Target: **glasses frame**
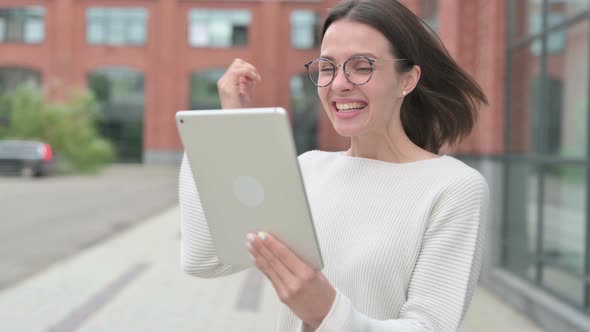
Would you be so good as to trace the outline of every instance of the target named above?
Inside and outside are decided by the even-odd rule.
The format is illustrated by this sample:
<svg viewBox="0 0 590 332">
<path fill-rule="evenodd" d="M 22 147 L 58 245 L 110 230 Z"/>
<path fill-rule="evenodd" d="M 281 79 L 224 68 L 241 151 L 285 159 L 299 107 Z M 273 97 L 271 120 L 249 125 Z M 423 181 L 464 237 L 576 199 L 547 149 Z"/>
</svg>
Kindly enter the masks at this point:
<svg viewBox="0 0 590 332">
<path fill-rule="evenodd" d="M 338 73 L 338 68 L 342 67 L 345 76 L 348 82 L 356 86 L 361 86 L 367 84 L 372 78 L 375 68 L 374 64 L 377 62 L 386 61 L 382 59 L 373 59 L 367 56 L 361 55 L 356 55 L 349 58 L 342 64 L 335 65 L 329 58 L 320 57 L 309 62 L 304 65 L 306 67 L 309 79 L 311 80 L 314 85 L 321 88 L 326 87 L 333 83 Z M 351 81 L 349 77 L 349 73 L 345 69 L 348 62 L 353 59 L 358 59 L 359 57 L 368 61 L 371 67 L 371 73 L 369 77 L 366 82 L 362 83 L 356 83 Z M 310 71 L 310 66 L 314 63 L 320 61 L 326 61 L 332 65 L 333 69 L 333 73 L 332 78 L 329 83 L 324 85 L 320 85 L 315 82 Z M 401 58 L 392 60 L 397 61 L 407 60 L 406 58 Z"/>
</svg>

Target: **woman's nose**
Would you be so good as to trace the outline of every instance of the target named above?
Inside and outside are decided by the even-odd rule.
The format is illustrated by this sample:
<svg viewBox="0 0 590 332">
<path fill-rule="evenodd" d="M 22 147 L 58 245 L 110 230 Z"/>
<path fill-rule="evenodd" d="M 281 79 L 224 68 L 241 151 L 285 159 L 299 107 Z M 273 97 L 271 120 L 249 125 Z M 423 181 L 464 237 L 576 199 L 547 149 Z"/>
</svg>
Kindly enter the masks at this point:
<svg viewBox="0 0 590 332">
<path fill-rule="evenodd" d="M 336 90 L 344 90 L 351 89 L 353 85 L 354 84 L 350 83 L 345 74 L 343 66 L 339 66 L 336 70 L 334 79 L 332 83 L 332 88 Z"/>
</svg>

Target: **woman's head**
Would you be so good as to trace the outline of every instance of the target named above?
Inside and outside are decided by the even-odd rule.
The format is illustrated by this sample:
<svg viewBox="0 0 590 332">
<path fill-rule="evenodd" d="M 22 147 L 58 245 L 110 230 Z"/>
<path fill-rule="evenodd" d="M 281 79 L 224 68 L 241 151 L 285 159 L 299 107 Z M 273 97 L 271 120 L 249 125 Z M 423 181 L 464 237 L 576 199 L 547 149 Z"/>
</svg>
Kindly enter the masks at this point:
<svg viewBox="0 0 590 332">
<path fill-rule="evenodd" d="M 343 2 L 331 10 L 324 23 L 322 34 L 321 57 L 329 59 L 335 66 L 341 67 L 349 58 L 354 58 L 346 64 L 347 76 L 339 67 L 330 85 L 318 88 L 320 98 L 335 128 L 341 135 L 352 136 L 368 134 L 362 131 L 373 131 L 386 130 L 385 124 L 400 120 L 404 131 L 413 143 L 436 154 L 443 144 L 456 142 L 469 134 L 475 122 L 478 106 L 487 103 L 487 99 L 479 87 L 452 59 L 442 44 L 420 19 L 396 0 L 349 0 Z M 323 69 L 314 64 L 320 73 L 329 73 L 325 61 Z M 372 75 L 361 75 L 372 69 Z M 359 108 L 363 110 L 356 112 L 350 112 Z M 366 56 L 367 61 L 357 55 Z M 363 77 L 370 79 L 365 83 Z"/>
<path fill-rule="evenodd" d="M 405 78 L 395 70 L 395 63 L 400 61 L 391 54 L 388 40 L 378 31 L 367 25 L 347 20 L 341 20 L 333 23 L 323 36 L 320 58 L 308 65 L 313 80 L 318 86 L 318 92 L 323 105 L 335 129 L 340 135 L 350 137 L 364 137 L 373 136 L 373 140 L 379 140 L 381 136 L 395 131 L 391 124 L 400 119 L 396 118 L 395 105 L 400 105 L 402 92 L 400 81 Z M 395 98 L 397 91 L 400 98 Z"/>
</svg>

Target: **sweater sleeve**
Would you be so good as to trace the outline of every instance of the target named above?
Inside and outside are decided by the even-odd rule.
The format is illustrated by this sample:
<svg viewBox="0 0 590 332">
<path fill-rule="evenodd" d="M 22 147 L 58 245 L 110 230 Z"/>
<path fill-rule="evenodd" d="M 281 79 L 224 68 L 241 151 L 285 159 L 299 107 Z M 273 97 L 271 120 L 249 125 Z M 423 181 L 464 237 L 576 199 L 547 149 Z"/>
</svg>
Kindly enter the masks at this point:
<svg viewBox="0 0 590 332">
<path fill-rule="evenodd" d="M 191 169 L 186 154 L 184 154 L 179 175 L 179 197 L 181 226 L 180 257 L 181 266 L 185 272 L 191 275 L 204 278 L 212 278 L 231 274 L 246 269 L 246 267 L 227 265 L 222 264 L 216 255 L 214 247 L 207 224 Z"/>
<path fill-rule="evenodd" d="M 331 310 L 315 332 L 346 332 L 361 331 L 382 332 L 389 331 L 410 332 L 442 331 L 446 332 L 457 331 L 470 302 L 478 279 L 483 257 L 485 219 L 487 212 L 489 191 L 485 179 L 475 170 L 471 175 L 463 177 L 444 191 L 434 204 L 429 224 L 425 232 L 420 252 L 410 282 L 406 300 L 400 312 L 399 319 L 383 320 L 374 319 L 356 310 L 350 300 L 339 290 Z"/>
</svg>

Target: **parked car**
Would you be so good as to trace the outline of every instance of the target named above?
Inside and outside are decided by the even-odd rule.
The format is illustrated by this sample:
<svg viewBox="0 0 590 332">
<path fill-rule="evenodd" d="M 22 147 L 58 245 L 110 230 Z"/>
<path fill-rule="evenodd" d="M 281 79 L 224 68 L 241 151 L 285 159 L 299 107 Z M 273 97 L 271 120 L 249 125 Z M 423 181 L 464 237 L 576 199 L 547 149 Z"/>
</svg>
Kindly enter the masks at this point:
<svg viewBox="0 0 590 332">
<path fill-rule="evenodd" d="M 54 172 L 55 168 L 55 163 L 53 151 L 49 144 L 41 141 L 25 140 L 0 140 L 0 172 L 4 173 L 8 172 L 25 176 L 34 176 L 36 177 L 45 176 Z"/>
</svg>

